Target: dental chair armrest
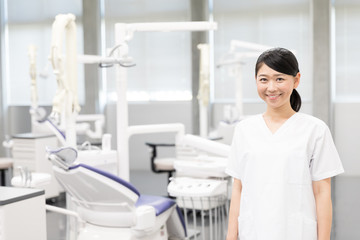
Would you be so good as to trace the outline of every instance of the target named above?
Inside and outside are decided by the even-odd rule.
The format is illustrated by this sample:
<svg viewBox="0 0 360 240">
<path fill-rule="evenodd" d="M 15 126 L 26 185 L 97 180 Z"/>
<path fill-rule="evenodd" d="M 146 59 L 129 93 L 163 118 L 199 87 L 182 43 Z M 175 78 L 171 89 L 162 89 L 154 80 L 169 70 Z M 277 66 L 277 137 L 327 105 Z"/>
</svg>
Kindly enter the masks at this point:
<svg viewBox="0 0 360 240">
<path fill-rule="evenodd" d="M 133 228 L 133 230 L 146 233 L 152 231 L 155 225 L 156 219 L 156 212 L 154 207 L 150 206 L 141 206 L 136 209 L 136 224 Z"/>
</svg>

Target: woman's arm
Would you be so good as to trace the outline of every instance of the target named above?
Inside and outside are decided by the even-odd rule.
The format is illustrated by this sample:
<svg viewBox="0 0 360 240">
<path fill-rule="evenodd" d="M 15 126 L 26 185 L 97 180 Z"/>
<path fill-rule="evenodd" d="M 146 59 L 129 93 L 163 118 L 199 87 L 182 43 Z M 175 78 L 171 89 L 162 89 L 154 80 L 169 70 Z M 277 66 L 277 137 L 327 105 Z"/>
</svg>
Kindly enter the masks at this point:
<svg viewBox="0 0 360 240">
<path fill-rule="evenodd" d="M 332 221 L 332 211 L 331 188 L 331 177 L 323 180 L 317 181 L 313 181 L 313 190 L 316 203 L 317 225 L 318 236 L 318 240 L 330 240 L 331 229 Z"/>
<path fill-rule="evenodd" d="M 227 240 L 237 240 L 238 238 L 238 219 L 240 207 L 240 200 L 242 188 L 242 184 L 240 180 L 235 178 L 234 178 L 232 190 L 231 202 L 230 204 L 228 225 Z"/>
</svg>

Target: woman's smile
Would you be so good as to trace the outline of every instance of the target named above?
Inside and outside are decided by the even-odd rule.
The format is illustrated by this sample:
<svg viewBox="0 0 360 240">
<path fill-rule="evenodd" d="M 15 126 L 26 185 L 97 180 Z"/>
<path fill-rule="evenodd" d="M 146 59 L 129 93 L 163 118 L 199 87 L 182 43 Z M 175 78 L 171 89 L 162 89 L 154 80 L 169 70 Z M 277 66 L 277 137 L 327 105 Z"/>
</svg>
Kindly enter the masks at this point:
<svg viewBox="0 0 360 240">
<path fill-rule="evenodd" d="M 266 94 L 267 97 L 271 100 L 276 100 L 281 96 L 283 95 L 281 94 Z"/>
</svg>

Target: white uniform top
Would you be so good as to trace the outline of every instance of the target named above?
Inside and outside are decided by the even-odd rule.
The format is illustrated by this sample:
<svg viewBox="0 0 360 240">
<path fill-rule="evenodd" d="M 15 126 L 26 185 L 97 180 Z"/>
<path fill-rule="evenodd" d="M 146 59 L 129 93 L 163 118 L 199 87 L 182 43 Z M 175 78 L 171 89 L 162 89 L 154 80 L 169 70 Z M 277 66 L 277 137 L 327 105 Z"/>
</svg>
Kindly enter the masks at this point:
<svg viewBox="0 0 360 240">
<path fill-rule="evenodd" d="M 239 240 L 317 240 L 316 208 L 312 185 L 312 181 L 316 181 L 331 177 L 344 172 L 344 170 L 327 124 L 316 118 L 302 113 L 296 113 L 291 117 L 273 134 L 267 126 L 262 115 L 256 115 L 243 120 L 238 124 L 235 131 L 228 165 L 226 172 L 232 177 L 242 180 L 242 191 L 240 203 L 240 212 L 238 220 L 239 226 Z"/>
</svg>

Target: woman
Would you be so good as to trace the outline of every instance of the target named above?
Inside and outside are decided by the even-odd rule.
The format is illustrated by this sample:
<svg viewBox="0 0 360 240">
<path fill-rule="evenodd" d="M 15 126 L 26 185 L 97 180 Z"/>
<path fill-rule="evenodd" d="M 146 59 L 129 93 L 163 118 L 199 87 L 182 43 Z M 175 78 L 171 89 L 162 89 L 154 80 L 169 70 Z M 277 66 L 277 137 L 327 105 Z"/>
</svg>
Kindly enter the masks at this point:
<svg viewBox="0 0 360 240">
<path fill-rule="evenodd" d="M 226 172 L 234 178 L 229 217 L 227 240 L 330 240 L 332 216 L 331 185 L 330 178 L 344 171 L 329 130 L 325 123 L 314 117 L 298 112 L 301 106 L 301 98 L 296 90 L 300 81 L 300 74 L 296 57 L 288 50 L 281 48 L 273 48 L 261 54 L 256 63 L 255 75 L 258 94 L 265 102 L 267 106 L 265 113 L 246 118 L 237 125 L 234 135 L 229 162 Z"/>
</svg>

